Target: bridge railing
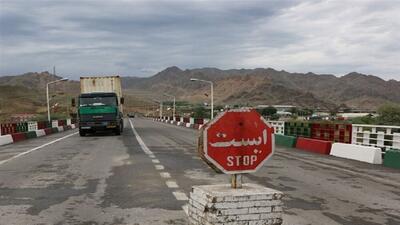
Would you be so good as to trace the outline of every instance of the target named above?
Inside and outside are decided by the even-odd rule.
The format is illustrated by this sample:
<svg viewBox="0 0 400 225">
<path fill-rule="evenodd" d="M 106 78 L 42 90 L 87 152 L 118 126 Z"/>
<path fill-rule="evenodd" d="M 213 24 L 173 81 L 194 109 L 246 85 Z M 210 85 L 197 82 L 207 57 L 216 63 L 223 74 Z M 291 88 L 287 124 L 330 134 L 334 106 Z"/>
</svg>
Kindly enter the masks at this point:
<svg viewBox="0 0 400 225">
<path fill-rule="evenodd" d="M 74 122 L 77 122 L 71 119 L 65 119 L 63 120 L 54 120 L 50 123 L 47 121 L 30 121 L 14 123 L 1 123 L 0 126 L 0 136 L 3 135 L 12 134 L 17 133 L 34 131 L 42 129 L 55 127 L 66 126 L 76 123 Z"/>
<path fill-rule="evenodd" d="M 285 123 L 284 121 L 266 121 L 273 127 L 274 131 L 275 134 L 279 134 L 284 135 Z"/>
<path fill-rule="evenodd" d="M 352 144 L 356 144 L 361 145 L 377 147 L 382 148 L 384 151 L 388 149 L 400 149 L 400 126 L 394 126 L 374 125 L 352 124 Z"/>
<path fill-rule="evenodd" d="M 327 122 L 291 121 L 267 121 L 274 129 L 275 133 L 288 136 L 303 137 L 327 141 L 368 146 L 379 147 L 384 151 L 387 149 L 400 149 L 400 126 L 369 125 Z M 179 117 L 179 122 L 184 124 L 201 125 L 207 123 L 208 119 L 188 117 Z M 173 118 L 165 117 L 163 119 L 167 121 Z"/>
</svg>

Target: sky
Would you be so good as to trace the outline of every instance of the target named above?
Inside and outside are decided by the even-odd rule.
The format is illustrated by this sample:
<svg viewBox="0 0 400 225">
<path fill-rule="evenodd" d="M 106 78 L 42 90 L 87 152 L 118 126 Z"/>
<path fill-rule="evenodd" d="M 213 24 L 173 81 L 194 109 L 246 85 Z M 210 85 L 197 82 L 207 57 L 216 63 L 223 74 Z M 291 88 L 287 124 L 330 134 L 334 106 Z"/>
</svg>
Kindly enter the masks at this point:
<svg viewBox="0 0 400 225">
<path fill-rule="evenodd" d="M 354 71 L 378 76 L 384 79 L 393 79 L 400 80 L 400 0 L 375 0 L 299 1 L 295 0 L 289 1 L 280 0 L 274 1 L 239 0 L 223 1 L 195 1 L 183 0 L 155 1 L 101 0 L 97 1 L 73 0 L 68 1 L 60 0 L 0 0 L 0 76 L 21 74 L 27 72 L 52 71 L 52 66 L 56 65 L 57 73 L 73 79 L 81 76 L 118 74 L 124 76 L 150 76 L 170 66 L 177 66 L 183 69 L 214 67 L 222 69 L 259 68 L 271 68 L 293 72 L 311 72 L 323 74 L 334 74 L 340 76 Z"/>
</svg>

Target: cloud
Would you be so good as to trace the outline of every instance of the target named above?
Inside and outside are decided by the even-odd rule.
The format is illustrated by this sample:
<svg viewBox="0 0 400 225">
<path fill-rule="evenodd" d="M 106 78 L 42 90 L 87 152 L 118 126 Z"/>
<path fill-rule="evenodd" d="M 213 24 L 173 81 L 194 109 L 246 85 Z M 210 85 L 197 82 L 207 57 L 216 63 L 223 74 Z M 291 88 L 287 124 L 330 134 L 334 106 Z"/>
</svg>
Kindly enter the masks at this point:
<svg viewBox="0 0 400 225">
<path fill-rule="evenodd" d="M 245 68 L 270 67 L 292 71 L 343 74 L 353 71 L 379 75 L 384 78 L 392 78 L 399 79 L 400 67 L 397 62 L 399 57 L 400 3 L 393 1 L 353 1 L 348 4 L 338 1 L 148 1 L 15 1 L 7 0 L 1 2 L 0 13 L 0 74 L 4 75 L 35 71 L 49 70 L 54 64 L 60 73 L 75 79 L 81 75 L 112 74 L 148 76 L 169 66 L 176 65 L 182 68 L 209 67 L 230 68 Z"/>
</svg>

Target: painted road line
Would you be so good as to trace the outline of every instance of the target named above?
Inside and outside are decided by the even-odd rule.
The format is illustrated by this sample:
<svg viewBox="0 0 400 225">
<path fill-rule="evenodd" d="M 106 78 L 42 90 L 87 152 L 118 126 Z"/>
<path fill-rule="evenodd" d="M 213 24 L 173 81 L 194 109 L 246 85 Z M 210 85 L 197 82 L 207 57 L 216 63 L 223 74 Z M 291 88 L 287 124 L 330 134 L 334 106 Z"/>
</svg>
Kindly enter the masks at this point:
<svg viewBox="0 0 400 225">
<path fill-rule="evenodd" d="M 142 139 L 134 128 L 133 124 L 129 118 L 129 121 L 133 132 L 143 151 L 151 158 L 153 158 L 152 162 L 155 163 L 159 163 L 159 160 L 154 158 L 156 157 L 154 155 L 151 151 L 145 144 L 143 140 Z M 180 191 L 174 191 L 172 193 L 177 200 L 180 201 L 187 201 L 189 200 L 187 196 L 184 192 Z M 179 188 L 178 184 L 174 181 L 170 180 L 167 180 L 166 183 L 167 187 L 172 188 Z M 167 172 L 160 172 L 160 176 L 164 178 L 169 178 L 172 176 Z M 154 165 L 156 169 L 157 170 L 164 170 L 164 166 L 160 164 L 156 164 Z M 182 210 L 187 213 L 188 211 L 188 207 L 189 206 L 186 205 L 182 206 Z"/>
<path fill-rule="evenodd" d="M 78 132 L 76 132 L 65 136 L 52 141 L 42 145 L 29 150 L 18 154 L 12 157 L 5 160 L 0 161 L 0 165 L 1 165 L 15 159 L 30 153 L 40 149 L 42 149 L 42 148 L 55 143 L 72 136 L 78 134 Z"/>
<path fill-rule="evenodd" d="M 155 165 L 156 170 L 164 170 L 164 166 L 162 165 L 156 164 L 158 165 Z"/>
<path fill-rule="evenodd" d="M 177 191 L 173 192 L 173 194 L 177 200 L 182 201 L 187 201 L 189 200 L 187 196 L 184 192 L 180 191 Z"/>
<path fill-rule="evenodd" d="M 167 172 L 160 172 L 160 176 L 163 178 L 171 178 L 171 175 Z"/>
<path fill-rule="evenodd" d="M 136 138 L 139 143 L 139 144 L 144 152 L 149 155 L 153 155 L 152 151 L 146 146 L 144 142 L 135 129 L 131 120 L 129 118 L 130 125 L 132 130 L 135 135 Z"/>
<path fill-rule="evenodd" d="M 166 185 L 170 188 L 179 188 L 179 187 L 175 181 L 168 180 L 167 182 L 166 180 Z"/>
</svg>

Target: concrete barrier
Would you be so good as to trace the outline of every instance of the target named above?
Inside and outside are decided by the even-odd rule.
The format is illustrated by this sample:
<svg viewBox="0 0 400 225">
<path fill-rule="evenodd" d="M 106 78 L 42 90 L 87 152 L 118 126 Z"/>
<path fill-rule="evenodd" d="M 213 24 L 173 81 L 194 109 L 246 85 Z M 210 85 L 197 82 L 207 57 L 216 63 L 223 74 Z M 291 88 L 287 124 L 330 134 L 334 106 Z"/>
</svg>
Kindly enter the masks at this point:
<svg viewBox="0 0 400 225">
<path fill-rule="evenodd" d="M 37 137 L 36 132 L 37 131 L 28 131 L 30 132 L 26 132 L 26 136 L 28 139 L 32 138 L 36 138 Z"/>
<path fill-rule="evenodd" d="M 14 142 L 25 140 L 27 139 L 26 134 L 24 133 L 13 133 L 15 134 L 11 134 L 13 141 Z"/>
<path fill-rule="evenodd" d="M 53 132 L 52 128 L 45 128 L 44 130 L 46 135 L 52 134 Z"/>
<path fill-rule="evenodd" d="M 332 155 L 338 157 L 350 159 L 369 163 L 374 164 L 382 164 L 382 153 L 381 149 L 376 147 L 364 146 L 352 144 L 338 143 L 334 143 L 331 150 L 330 155 Z"/>
<path fill-rule="evenodd" d="M 297 138 L 297 137 L 281 135 L 282 134 L 275 134 L 275 143 L 276 145 L 285 147 L 294 148 L 296 146 Z"/>
<path fill-rule="evenodd" d="M 62 131 L 65 131 L 71 129 L 75 129 L 75 124 L 70 124 L 72 125 L 65 126 L 61 126 L 54 128 L 49 128 L 41 129 L 33 131 L 23 132 L 0 136 L 0 146 L 13 143 L 16 142 L 32 138 L 35 138 L 55 133 Z"/>
<path fill-rule="evenodd" d="M 0 146 L 13 143 L 13 139 L 11 135 L 9 134 L 10 135 L 6 135 L 0 136 Z"/>
<path fill-rule="evenodd" d="M 384 166 L 393 168 L 400 169 L 400 150 L 395 150 L 389 149 L 391 150 L 387 150 L 385 153 L 383 164 Z"/>
<path fill-rule="evenodd" d="M 46 134 L 44 130 L 45 129 L 39 129 L 41 130 L 36 130 L 36 136 L 39 137 L 47 135 Z"/>
<path fill-rule="evenodd" d="M 330 153 L 331 148 L 332 144 L 330 141 L 325 141 L 307 138 L 301 137 L 300 136 L 297 140 L 296 144 L 296 148 L 307 151 L 322 154 L 329 155 Z"/>
</svg>

